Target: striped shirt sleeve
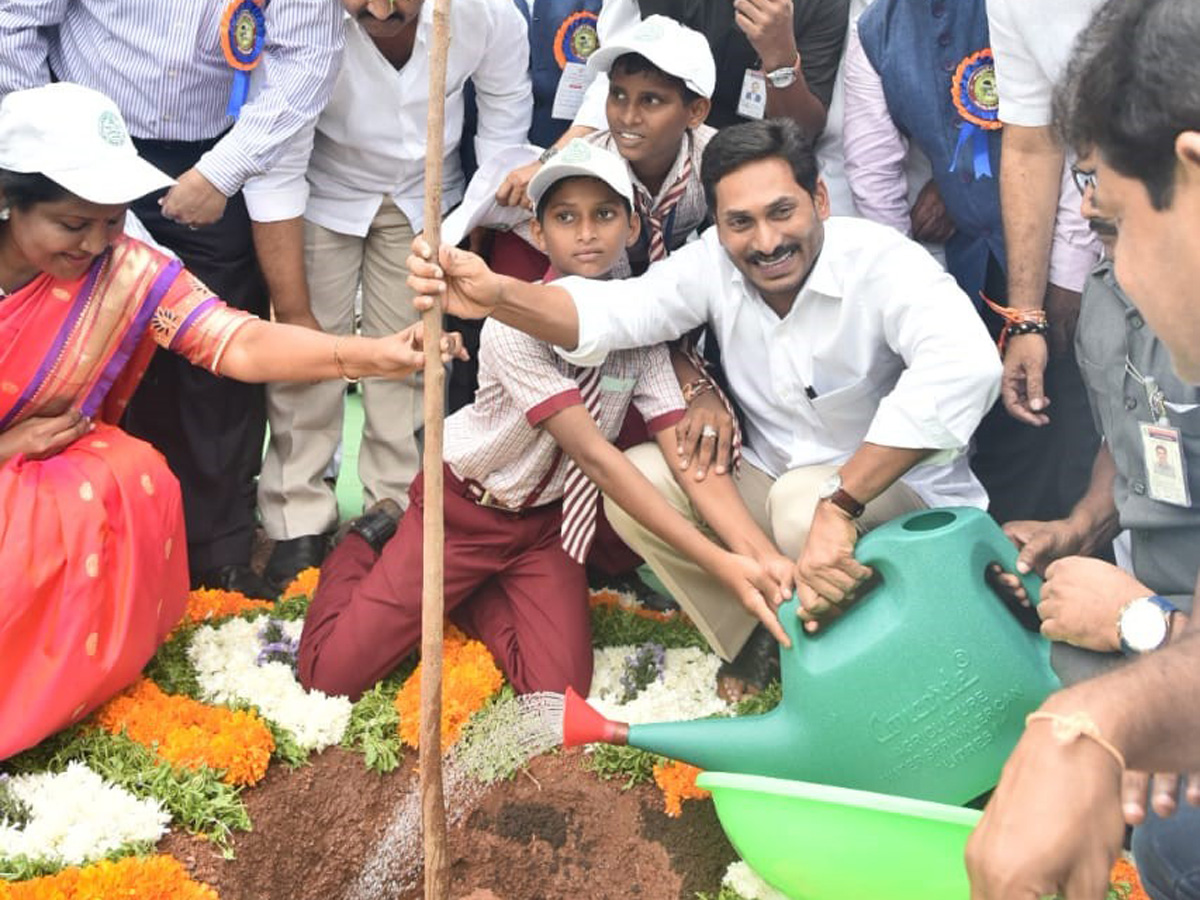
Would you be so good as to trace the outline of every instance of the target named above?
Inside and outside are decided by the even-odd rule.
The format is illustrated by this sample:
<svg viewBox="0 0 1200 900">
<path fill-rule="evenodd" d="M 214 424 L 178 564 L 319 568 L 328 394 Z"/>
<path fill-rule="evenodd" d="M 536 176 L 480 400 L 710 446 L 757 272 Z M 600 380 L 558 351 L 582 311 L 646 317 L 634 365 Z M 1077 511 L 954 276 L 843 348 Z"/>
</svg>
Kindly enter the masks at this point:
<svg viewBox="0 0 1200 900">
<path fill-rule="evenodd" d="M 13 0 L 0 4 L 0 97 L 13 91 L 44 85 L 50 82 L 47 29 L 57 25 L 64 17 L 69 0 Z"/>
<path fill-rule="evenodd" d="M 196 168 L 227 197 L 237 192 L 249 177 L 268 171 L 295 133 L 319 115 L 332 93 L 340 63 L 345 33 L 343 7 L 328 0 L 277 0 L 266 7 L 266 41 L 262 64 L 265 76 L 263 88 L 243 108 L 235 125 L 218 144 L 201 158 Z"/>
<path fill-rule="evenodd" d="M 670 360 L 668 349 L 664 343 L 636 351 L 643 354 L 642 366 L 634 391 L 632 402 L 645 421 L 652 435 L 676 424 L 684 416 L 685 406 L 680 387 Z"/>
</svg>

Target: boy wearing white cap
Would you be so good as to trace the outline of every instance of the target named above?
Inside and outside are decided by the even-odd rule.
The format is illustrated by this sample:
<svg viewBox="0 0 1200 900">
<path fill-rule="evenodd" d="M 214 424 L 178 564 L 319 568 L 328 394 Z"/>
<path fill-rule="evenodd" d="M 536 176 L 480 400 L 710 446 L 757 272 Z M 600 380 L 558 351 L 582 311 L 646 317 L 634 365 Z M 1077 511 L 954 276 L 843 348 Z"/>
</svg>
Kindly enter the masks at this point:
<svg viewBox="0 0 1200 900">
<path fill-rule="evenodd" d="M 609 75 L 609 89 L 605 107 L 608 129 L 587 136 L 588 141 L 620 154 L 628 165 L 635 192 L 635 208 L 642 223 L 642 236 L 629 253 L 630 268 L 635 275 L 682 244 L 707 217 L 707 206 L 700 178 L 700 161 L 704 148 L 716 130 L 704 124 L 715 83 L 715 66 L 710 48 L 701 34 L 664 16 L 652 16 L 600 49 L 587 62 L 590 71 Z"/>
<path fill-rule="evenodd" d="M 630 403 L 638 408 L 663 449 L 674 449 L 673 426 L 683 415 L 683 401 L 663 345 L 615 352 L 594 369 L 564 364 L 551 347 L 497 321 L 487 321 L 481 335 L 479 389 L 474 403 L 449 417 L 445 426 L 445 602 L 453 622 L 485 643 L 518 692 L 589 690 L 592 662 L 584 559 L 593 535 L 600 491 L 747 601 L 778 598 L 782 590 L 763 566 L 718 548 L 668 506 L 610 441 L 616 436 Z M 419 475 L 410 490 L 410 506 L 398 527 L 383 509 L 364 515 L 326 560 L 300 643 L 300 677 L 305 686 L 356 697 L 414 649 L 420 638 L 423 478 Z M 573 140 L 529 184 L 538 211 L 533 237 L 550 257 L 554 273 L 604 278 L 639 231 L 632 213 L 633 188 L 618 156 Z"/>
</svg>

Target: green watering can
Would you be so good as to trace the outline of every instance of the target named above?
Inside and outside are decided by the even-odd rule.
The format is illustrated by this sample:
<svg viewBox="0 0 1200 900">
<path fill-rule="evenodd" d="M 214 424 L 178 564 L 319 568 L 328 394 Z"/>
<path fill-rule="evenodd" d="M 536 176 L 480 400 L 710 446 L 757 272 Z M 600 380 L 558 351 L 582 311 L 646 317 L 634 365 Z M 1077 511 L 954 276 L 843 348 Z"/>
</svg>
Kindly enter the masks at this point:
<svg viewBox="0 0 1200 900">
<path fill-rule="evenodd" d="M 637 725 L 609 721 L 569 691 L 564 718 L 564 746 L 593 742 L 624 743 L 711 770 L 812 782 L 960 805 L 991 789 L 1024 727 L 1024 716 L 1060 685 L 1049 663 L 1050 645 L 1027 620 L 1030 612 L 1003 601 L 987 582 L 985 573 L 993 562 L 1015 572 L 1016 549 L 989 516 L 975 508 L 949 508 L 908 513 L 865 535 L 857 545 L 856 558 L 874 569 L 879 579 L 856 604 L 813 636 L 800 633 L 795 597 L 780 609 L 780 618 L 794 645 L 781 651 L 782 702 L 765 715 Z M 1025 576 L 1022 583 L 1036 603 L 1040 579 Z"/>
</svg>

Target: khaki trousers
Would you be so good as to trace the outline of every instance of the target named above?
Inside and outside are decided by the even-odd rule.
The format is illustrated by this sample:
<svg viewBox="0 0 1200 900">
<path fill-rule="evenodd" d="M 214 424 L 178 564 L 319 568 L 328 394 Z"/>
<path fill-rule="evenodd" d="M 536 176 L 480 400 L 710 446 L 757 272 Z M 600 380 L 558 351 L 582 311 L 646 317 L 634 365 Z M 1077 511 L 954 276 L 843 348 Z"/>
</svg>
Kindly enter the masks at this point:
<svg viewBox="0 0 1200 900">
<path fill-rule="evenodd" d="M 710 574 L 635 521 L 606 497 L 604 509 L 614 529 L 631 548 L 643 557 L 718 654 L 728 661 L 741 649 L 757 622 Z M 834 465 L 793 469 L 776 480 L 744 460 L 734 478 L 739 493 L 753 518 L 784 555 L 797 559 L 805 543 L 823 484 L 840 468 Z M 657 445 L 648 443 L 629 449 L 625 454 L 667 501 L 717 543 L 722 543 L 702 519 L 675 478 Z M 868 505 L 857 524 L 861 533 L 905 513 L 926 507 L 922 499 L 903 482 L 897 482 Z"/>
<path fill-rule="evenodd" d="M 259 507 L 266 535 L 277 540 L 327 532 L 338 525 L 338 507 L 335 493 L 323 478 L 341 440 L 346 386 L 340 379 L 320 382 L 267 385 L 267 402 L 270 438 L 258 486 Z M 354 329 L 354 300 L 361 283 L 363 303 L 362 335 L 373 337 L 394 333 L 414 323 L 419 317 L 411 302 L 405 263 L 414 235 L 408 220 L 389 198 L 383 201 L 365 237 L 342 234 L 305 221 L 305 260 L 313 314 L 323 329 L 331 334 L 351 334 Z M 409 487 L 421 463 L 417 434 L 422 424 L 422 380 L 418 375 L 400 381 L 368 378 L 361 383 L 365 420 L 358 462 L 364 507 L 386 497 L 407 506 Z"/>
</svg>

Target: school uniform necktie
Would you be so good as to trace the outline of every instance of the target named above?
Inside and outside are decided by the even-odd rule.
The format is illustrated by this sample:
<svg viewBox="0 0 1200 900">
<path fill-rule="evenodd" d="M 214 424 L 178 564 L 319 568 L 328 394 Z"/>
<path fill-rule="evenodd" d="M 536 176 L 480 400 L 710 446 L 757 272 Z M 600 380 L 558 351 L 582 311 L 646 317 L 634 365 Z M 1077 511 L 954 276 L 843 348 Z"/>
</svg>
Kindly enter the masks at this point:
<svg viewBox="0 0 1200 900">
<path fill-rule="evenodd" d="M 693 170 L 690 152 L 685 159 L 679 177 L 656 205 L 644 187 L 636 184 L 637 211 L 648 227 L 649 262 L 653 263 L 668 256 L 665 235 L 665 226 L 672 212 L 684 195 Z M 684 336 L 680 343 L 680 351 L 712 385 L 714 392 L 732 419 L 733 425 L 731 463 L 736 469 L 741 459 L 742 434 L 735 410 L 728 396 L 716 383 L 708 372 L 708 363 L 700 353 L 696 343 L 700 328 L 696 331 Z"/>
<path fill-rule="evenodd" d="M 665 237 L 665 227 L 670 215 L 686 192 L 688 183 L 692 176 L 693 168 L 690 155 L 686 157 L 678 178 L 657 204 L 642 185 L 635 183 L 635 195 L 638 212 L 648 226 L 649 259 L 651 263 L 665 258 L 668 254 Z"/>
<path fill-rule="evenodd" d="M 564 551 L 573 559 L 583 565 L 595 534 L 599 490 L 569 456 L 566 461 L 566 476 L 562 504 L 561 540 Z M 599 421 L 601 390 L 600 366 L 579 369 L 578 382 L 584 406 L 594 421 Z"/>
</svg>

